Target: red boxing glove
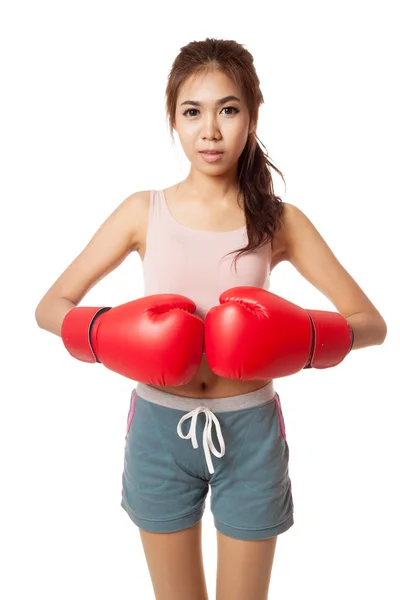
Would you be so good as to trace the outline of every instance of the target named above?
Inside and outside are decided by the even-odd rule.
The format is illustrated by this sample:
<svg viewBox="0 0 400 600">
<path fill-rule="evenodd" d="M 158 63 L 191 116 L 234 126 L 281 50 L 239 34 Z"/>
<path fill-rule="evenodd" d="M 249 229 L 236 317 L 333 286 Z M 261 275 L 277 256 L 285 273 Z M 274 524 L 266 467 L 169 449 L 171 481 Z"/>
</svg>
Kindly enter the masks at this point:
<svg viewBox="0 0 400 600">
<path fill-rule="evenodd" d="M 351 327 L 343 316 L 336 312 L 305 310 L 279 296 L 258 287 L 242 286 L 228 289 L 219 298 L 221 305 L 210 309 L 205 318 L 205 348 L 207 360 L 213 372 L 222 377 L 243 380 L 253 380 L 272 379 L 293 374 L 307 367 L 326 368 L 339 364 L 351 350 L 353 343 L 353 332 Z"/>
<path fill-rule="evenodd" d="M 76 359 L 87 362 L 100 362 L 107 368 L 131 379 L 152 385 L 163 386 L 181 386 L 191 381 L 199 368 L 203 352 L 204 325 L 202 319 L 194 313 L 197 307 L 191 300 L 183 296 L 174 294 L 157 294 L 144 297 L 113 308 L 83 307 L 76 307 L 67 313 L 62 323 L 61 336 L 65 346 L 71 355 Z"/>
</svg>

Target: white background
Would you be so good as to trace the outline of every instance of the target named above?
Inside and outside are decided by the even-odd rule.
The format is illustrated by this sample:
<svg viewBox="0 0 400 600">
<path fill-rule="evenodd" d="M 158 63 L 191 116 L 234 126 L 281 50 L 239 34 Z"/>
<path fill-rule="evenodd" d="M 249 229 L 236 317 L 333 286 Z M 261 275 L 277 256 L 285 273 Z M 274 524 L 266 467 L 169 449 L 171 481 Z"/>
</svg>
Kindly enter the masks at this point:
<svg viewBox="0 0 400 600">
<path fill-rule="evenodd" d="M 166 188 L 187 176 L 189 166 L 178 144 L 175 150 L 168 134 L 164 110 L 164 94 L 168 72 L 179 49 L 190 41 L 213 37 L 234 39 L 252 52 L 265 99 L 257 132 L 274 162 L 287 178 L 287 190 L 274 172 L 275 191 L 283 200 L 297 205 L 310 218 L 345 267 L 383 315 L 389 328 L 385 344 L 355 351 L 337 368 L 322 371 L 310 370 L 274 382 L 282 403 L 290 449 L 290 469 L 295 507 L 295 525 L 278 539 L 269 595 L 275 600 L 304 598 L 308 600 L 399 599 L 399 390 L 398 247 L 399 158 L 398 23 L 395 18 L 395 2 L 251 2 L 237 3 L 191 2 L 147 3 L 144 8 L 133 2 L 36 2 L 3 3 L 0 18 L 1 85 L 1 196 L 2 342 L 0 546 L 2 567 L 0 596 L 6 600 L 28 598 L 69 599 L 154 598 L 138 531 L 120 505 L 125 428 L 132 382 L 100 366 L 77 362 L 65 351 L 60 338 L 38 328 L 34 315 L 39 300 L 119 203 L 136 190 Z M 85 305 L 112 306 L 143 296 L 142 266 L 136 253 L 90 291 L 83 301 Z M 306 308 L 335 310 L 331 303 L 286 262 L 273 270 L 270 290 Z M 204 558 L 210 599 L 215 598 L 216 538 L 208 497 L 203 523 Z"/>
</svg>

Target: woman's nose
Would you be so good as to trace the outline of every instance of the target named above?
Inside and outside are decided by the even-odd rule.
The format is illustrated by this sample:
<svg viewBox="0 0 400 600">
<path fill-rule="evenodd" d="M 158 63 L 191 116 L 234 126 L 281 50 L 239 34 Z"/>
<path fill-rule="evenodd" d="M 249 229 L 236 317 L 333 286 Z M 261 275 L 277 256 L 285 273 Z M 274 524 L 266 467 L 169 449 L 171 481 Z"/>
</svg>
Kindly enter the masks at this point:
<svg viewBox="0 0 400 600">
<path fill-rule="evenodd" d="M 210 140 L 215 139 L 219 139 L 221 136 L 218 126 L 214 118 L 210 117 L 205 124 L 203 128 L 202 137 L 204 139 L 208 139 Z"/>
</svg>

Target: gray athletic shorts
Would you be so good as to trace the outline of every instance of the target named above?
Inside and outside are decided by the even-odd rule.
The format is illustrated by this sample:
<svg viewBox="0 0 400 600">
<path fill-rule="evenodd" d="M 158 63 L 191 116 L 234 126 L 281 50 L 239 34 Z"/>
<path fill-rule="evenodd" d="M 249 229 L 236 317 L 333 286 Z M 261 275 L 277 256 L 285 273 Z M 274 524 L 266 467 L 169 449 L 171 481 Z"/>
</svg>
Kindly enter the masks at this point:
<svg viewBox="0 0 400 600">
<path fill-rule="evenodd" d="M 253 392 L 224 398 L 211 399 L 189 398 L 167 393 L 140 382 L 131 394 L 125 442 L 121 505 L 135 524 L 146 531 L 160 533 L 174 532 L 195 525 L 202 517 L 209 488 L 211 488 L 210 505 L 216 529 L 227 536 L 243 540 L 257 540 L 269 538 L 285 532 L 294 524 L 293 515 L 294 508 L 289 471 L 289 450 L 279 396 L 271 382 L 262 388 Z"/>
</svg>

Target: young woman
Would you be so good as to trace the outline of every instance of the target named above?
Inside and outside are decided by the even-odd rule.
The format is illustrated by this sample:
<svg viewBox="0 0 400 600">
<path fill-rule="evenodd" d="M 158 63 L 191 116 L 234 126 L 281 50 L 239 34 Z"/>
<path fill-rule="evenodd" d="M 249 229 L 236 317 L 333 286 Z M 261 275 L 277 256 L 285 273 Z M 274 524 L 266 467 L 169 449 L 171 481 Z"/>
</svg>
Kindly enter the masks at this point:
<svg viewBox="0 0 400 600">
<path fill-rule="evenodd" d="M 127 428 L 121 505 L 139 529 L 157 600 L 205 600 L 207 596 L 201 549 L 201 520 L 209 487 L 218 543 L 217 600 L 266 600 L 278 536 L 293 525 L 293 502 L 288 462 L 289 452 L 279 397 L 274 388 L 274 379 L 308 368 L 330 368 L 342 361 L 351 350 L 383 343 L 387 328 L 382 316 L 338 260 L 303 211 L 275 196 L 270 168 L 274 168 L 259 145 L 256 133 L 259 106 L 264 102 L 250 52 L 234 41 L 208 39 L 183 46 L 172 66 L 165 95 L 171 135 L 175 129 L 191 166 L 188 178 L 164 190 L 137 191 L 123 201 L 98 230 L 88 244 L 44 296 L 35 312 L 39 326 L 61 337 L 67 350 L 77 359 L 101 364 L 139 383 L 132 393 Z M 145 297 L 115 308 L 78 306 L 87 292 L 135 250 L 143 261 Z M 332 301 L 338 312 L 307 311 L 268 291 L 271 271 L 283 260 L 290 261 L 306 279 Z"/>
</svg>

